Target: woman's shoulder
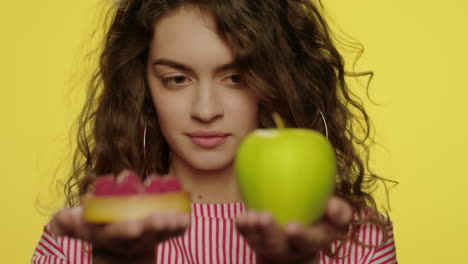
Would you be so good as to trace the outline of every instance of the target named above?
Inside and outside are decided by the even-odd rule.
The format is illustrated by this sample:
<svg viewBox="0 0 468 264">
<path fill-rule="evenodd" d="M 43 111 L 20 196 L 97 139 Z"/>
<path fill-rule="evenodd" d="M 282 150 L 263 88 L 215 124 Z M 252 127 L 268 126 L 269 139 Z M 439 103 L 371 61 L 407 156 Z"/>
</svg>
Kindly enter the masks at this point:
<svg viewBox="0 0 468 264">
<path fill-rule="evenodd" d="M 348 260 L 352 263 L 387 264 L 397 263 L 396 256 L 396 250 L 393 232 L 393 224 L 388 214 L 369 208 L 365 208 L 355 213 L 347 238 L 342 240 L 338 240 L 332 243 L 328 255 L 325 250 L 320 252 L 319 257 L 322 263 L 335 263 L 334 260 L 341 259 Z"/>
<path fill-rule="evenodd" d="M 31 263 L 35 264 L 38 263 L 68 263 L 69 260 L 73 260 L 73 263 L 86 264 L 92 263 L 91 256 L 91 244 L 79 239 L 65 236 L 55 236 L 50 230 L 49 223 L 44 228 L 38 243 L 34 251 Z"/>
<path fill-rule="evenodd" d="M 354 237 L 356 241 L 372 247 L 378 247 L 388 242 L 393 242 L 393 223 L 389 216 L 387 212 L 383 213 L 375 209 L 367 207 L 359 211 L 354 214 L 354 220 L 350 227 L 350 232 L 355 231 Z"/>
<path fill-rule="evenodd" d="M 393 223 L 387 212 L 383 213 L 379 211 L 367 208 L 363 212 L 362 223 L 358 223 L 356 235 L 358 242 L 362 243 L 362 246 L 369 246 L 374 251 L 368 256 L 372 259 L 367 263 L 377 264 L 390 263 L 397 263 L 396 254 L 396 248 L 395 244 Z"/>
</svg>

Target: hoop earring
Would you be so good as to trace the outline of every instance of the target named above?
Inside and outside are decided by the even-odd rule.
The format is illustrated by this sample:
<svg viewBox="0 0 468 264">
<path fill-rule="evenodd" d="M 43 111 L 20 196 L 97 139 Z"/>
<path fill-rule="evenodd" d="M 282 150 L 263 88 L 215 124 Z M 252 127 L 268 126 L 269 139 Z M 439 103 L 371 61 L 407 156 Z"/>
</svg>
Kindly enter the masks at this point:
<svg viewBox="0 0 468 264">
<path fill-rule="evenodd" d="M 326 120 L 323 114 L 319 109 L 318 111 L 321 116 L 322 120 L 324 124 L 325 130 L 325 135 L 328 140 L 328 129 L 327 125 Z"/>
<path fill-rule="evenodd" d="M 146 134 L 147 126 L 147 122 L 145 121 L 143 136 L 143 156 L 145 160 L 146 158 Z"/>
</svg>

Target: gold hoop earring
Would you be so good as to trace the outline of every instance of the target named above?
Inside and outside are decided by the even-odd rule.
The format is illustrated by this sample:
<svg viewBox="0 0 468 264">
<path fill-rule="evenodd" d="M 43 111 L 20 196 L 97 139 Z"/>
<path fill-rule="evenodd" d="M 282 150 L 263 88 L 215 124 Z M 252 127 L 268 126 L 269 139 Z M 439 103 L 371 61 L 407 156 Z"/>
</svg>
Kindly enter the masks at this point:
<svg viewBox="0 0 468 264">
<path fill-rule="evenodd" d="M 145 160 L 146 158 L 146 133 L 147 127 L 147 123 L 145 120 L 143 135 L 143 156 Z"/>
<path fill-rule="evenodd" d="M 328 129 L 327 125 L 326 120 L 323 114 L 319 109 L 318 111 L 321 117 L 324 124 L 325 130 L 325 135 L 328 140 Z"/>
</svg>

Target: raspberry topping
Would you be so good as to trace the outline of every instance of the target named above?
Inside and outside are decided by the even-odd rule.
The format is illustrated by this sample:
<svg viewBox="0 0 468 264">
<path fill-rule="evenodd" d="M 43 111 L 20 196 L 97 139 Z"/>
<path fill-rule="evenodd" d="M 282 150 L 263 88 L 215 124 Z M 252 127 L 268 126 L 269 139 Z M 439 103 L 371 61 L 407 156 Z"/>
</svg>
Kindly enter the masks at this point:
<svg viewBox="0 0 468 264">
<path fill-rule="evenodd" d="M 112 175 L 106 175 L 99 177 L 96 181 L 94 191 L 94 196 L 109 196 L 114 195 L 123 196 L 141 194 L 156 194 L 160 193 L 181 191 L 181 186 L 179 182 L 175 177 L 171 176 L 162 177 L 162 176 L 155 174 L 150 175 L 143 184 L 141 180 L 136 173 L 129 171 L 123 171 L 116 180 Z"/>
<path fill-rule="evenodd" d="M 172 177 L 168 178 L 165 184 L 165 187 L 167 192 L 171 192 L 180 191 L 181 189 L 180 183 L 179 182 L 176 178 Z"/>
<path fill-rule="evenodd" d="M 144 187 L 140 179 L 135 173 L 131 172 L 128 173 L 128 174 L 120 176 L 117 179 L 117 185 L 115 191 L 115 195 L 131 195 L 138 194 L 144 191 Z"/>
<path fill-rule="evenodd" d="M 161 193 L 166 191 L 162 177 L 158 175 L 151 175 L 145 182 L 145 187 L 146 185 L 145 192 L 146 193 Z"/>
<path fill-rule="evenodd" d="M 95 184 L 94 191 L 94 195 L 97 196 L 102 196 L 113 195 L 117 186 L 117 184 L 114 177 L 110 175 L 106 175 L 98 178 Z"/>
</svg>

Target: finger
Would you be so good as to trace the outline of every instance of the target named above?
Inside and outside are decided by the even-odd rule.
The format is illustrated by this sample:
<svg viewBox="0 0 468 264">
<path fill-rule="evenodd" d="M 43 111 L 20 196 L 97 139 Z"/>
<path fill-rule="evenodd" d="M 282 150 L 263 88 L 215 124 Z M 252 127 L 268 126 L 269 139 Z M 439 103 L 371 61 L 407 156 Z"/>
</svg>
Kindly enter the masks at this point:
<svg viewBox="0 0 468 264">
<path fill-rule="evenodd" d="M 191 223 L 191 218 L 190 214 L 186 213 L 182 214 L 178 214 L 177 213 L 176 218 L 174 221 L 176 224 L 176 228 L 174 232 L 177 233 L 177 236 L 181 235 L 185 233 L 189 227 Z"/>
<path fill-rule="evenodd" d="M 276 222 L 271 214 L 266 212 L 261 212 L 263 213 L 258 214 L 258 219 L 253 219 L 258 222 L 258 227 L 263 244 L 263 248 L 267 251 L 272 253 L 272 255 L 283 255 L 288 251 L 288 247 L 287 243 L 286 236 L 282 229 Z"/>
<path fill-rule="evenodd" d="M 189 221 L 186 215 L 171 213 L 165 214 L 155 213 L 142 220 L 125 221 L 108 224 L 104 226 L 95 226 L 91 240 L 95 246 L 109 252 L 113 252 L 117 254 L 132 255 L 150 252 L 153 249 L 155 244 L 181 234 L 183 230 L 187 227 Z"/>
<path fill-rule="evenodd" d="M 249 211 L 246 211 L 236 217 L 235 220 L 236 227 L 238 228 L 238 232 L 241 228 L 242 230 L 245 226 L 247 221 L 247 216 Z"/>
<path fill-rule="evenodd" d="M 93 241 L 93 245 L 105 251 L 119 255 L 132 256 L 145 253 L 151 251 L 156 243 L 163 240 L 162 237 L 167 228 L 167 221 L 162 214 L 154 214 L 142 220 L 125 221 L 113 223 L 111 223 L 105 226 L 96 226 Z"/>
<path fill-rule="evenodd" d="M 165 231 L 178 230 L 182 228 L 186 228 L 190 223 L 190 219 L 189 215 L 185 213 L 184 214 L 173 212 L 168 213 L 154 213 L 150 215 L 144 219 L 145 226 L 145 230 L 150 231 L 152 230 L 157 231 Z"/>
<path fill-rule="evenodd" d="M 167 227 L 167 231 L 177 232 L 181 230 L 182 229 L 181 222 L 181 214 L 173 212 L 166 214 Z"/>
<path fill-rule="evenodd" d="M 182 213 L 184 214 L 176 214 L 176 219 L 177 220 L 173 221 L 177 223 L 177 229 L 181 229 L 185 230 L 190 226 L 191 222 L 191 218 L 190 214 L 186 213 Z"/>
<path fill-rule="evenodd" d="M 236 218 L 235 221 L 236 226 L 238 229 L 238 231 L 246 229 L 249 229 L 253 227 L 252 224 L 252 218 L 255 213 L 254 211 L 248 210 L 241 215 Z"/>
<path fill-rule="evenodd" d="M 150 215 L 144 220 L 145 231 L 155 232 L 159 232 L 166 231 L 167 227 L 167 220 L 163 214 L 159 213 L 154 213 Z"/>
<path fill-rule="evenodd" d="M 93 235 L 96 240 L 106 241 L 117 240 L 128 240 L 138 238 L 143 233 L 144 227 L 142 221 L 135 221 L 124 221 L 112 223 L 105 225 L 106 226 L 96 228 L 96 232 Z"/>
<path fill-rule="evenodd" d="M 72 237 L 80 236 L 83 231 L 84 222 L 82 220 L 82 206 L 71 208 L 65 208 L 59 211 L 53 218 L 49 226 L 52 233 L 57 236 L 74 236 Z"/>
<path fill-rule="evenodd" d="M 344 227 L 348 225 L 351 221 L 353 216 L 353 212 L 352 208 L 349 203 L 339 197 L 333 196 L 328 201 L 326 211 L 326 216 L 331 223 L 331 224 L 335 225 L 339 227 Z"/>
<path fill-rule="evenodd" d="M 246 213 L 236 219 L 236 227 L 238 231 L 244 238 L 251 248 L 259 250 L 263 247 L 263 243 L 258 226 L 258 220 L 256 223 L 255 219 L 258 219 L 256 212 L 252 211 L 247 211 Z"/>
<path fill-rule="evenodd" d="M 111 223 L 104 225 L 94 225 L 89 229 L 93 230 L 88 240 L 93 244 L 93 248 L 111 254 L 126 256 L 130 256 L 140 248 L 144 248 L 140 242 L 143 231 L 143 225 L 141 221 L 124 221 L 122 222 Z"/>
<path fill-rule="evenodd" d="M 328 223 L 320 223 L 310 227 L 307 227 L 294 222 L 286 224 L 285 228 L 288 238 L 288 240 L 293 248 L 298 251 L 301 255 L 305 255 L 312 256 L 320 249 L 327 246 L 338 238 L 339 229 Z"/>
<path fill-rule="evenodd" d="M 173 214 L 168 214 L 166 217 L 167 224 L 166 233 L 167 237 L 165 239 L 181 235 L 186 231 L 190 224 L 191 219 L 189 214 L 171 213 Z"/>
<path fill-rule="evenodd" d="M 54 235 L 58 236 L 62 236 L 67 235 L 73 232 L 73 220 L 70 213 L 70 209 L 66 208 L 57 212 L 52 219 L 49 225 L 50 230 Z"/>
<path fill-rule="evenodd" d="M 187 229 L 190 223 L 190 215 L 188 214 L 173 213 L 163 214 L 156 213 L 151 215 L 145 219 L 145 233 L 150 234 L 154 241 L 159 242 L 177 236 L 182 235 Z"/>
</svg>

